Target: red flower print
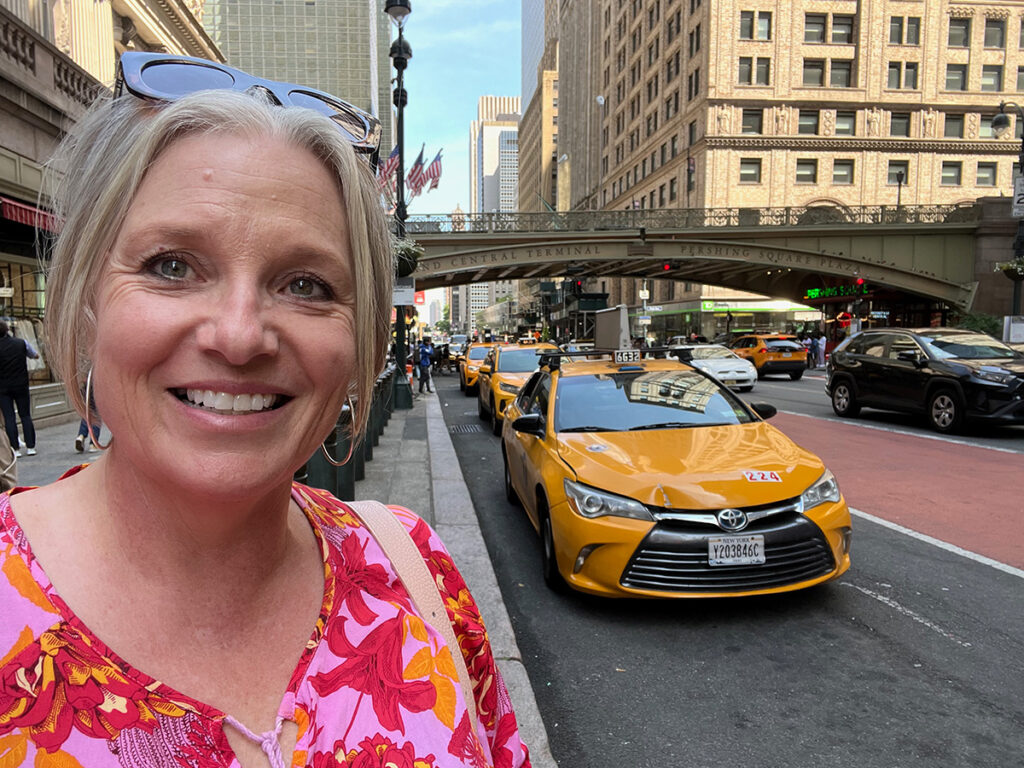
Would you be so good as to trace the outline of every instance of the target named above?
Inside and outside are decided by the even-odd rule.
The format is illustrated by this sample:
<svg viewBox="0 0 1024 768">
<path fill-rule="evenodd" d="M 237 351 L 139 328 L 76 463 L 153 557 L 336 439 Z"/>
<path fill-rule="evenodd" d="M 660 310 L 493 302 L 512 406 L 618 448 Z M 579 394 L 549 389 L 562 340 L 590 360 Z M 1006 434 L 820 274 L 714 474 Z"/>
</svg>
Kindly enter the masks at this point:
<svg viewBox="0 0 1024 768">
<path fill-rule="evenodd" d="M 448 746 L 449 754 L 453 755 L 474 768 L 487 768 L 487 762 L 478 739 L 475 734 L 471 725 L 468 712 L 465 712 L 458 726 L 453 733 Z"/>
<path fill-rule="evenodd" d="M 142 728 L 151 731 L 157 725 L 156 714 L 179 717 L 187 710 L 125 677 L 120 669 L 94 649 L 87 638 L 66 623 L 60 623 L 27 646 L 0 671 L 0 735 L 24 728 L 37 747 L 52 752 L 59 750 L 73 727 L 88 736 L 111 740 L 123 729 Z"/>
<path fill-rule="evenodd" d="M 371 738 L 367 738 L 360 742 L 359 749 L 350 750 L 345 756 L 345 764 L 338 764 L 352 768 L 435 768 L 434 754 L 429 754 L 425 757 L 417 758 L 412 744 L 407 742 L 400 747 L 394 742 L 379 733 Z M 325 764 L 324 768 L 334 768 L 329 764 Z"/>
<path fill-rule="evenodd" d="M 331 671 L 319 673 L 311 678 L 311 683 L 319 695 L 326 696 L 345 686 L 370 696 L 374 710 L 382 726 L 386 729 L 404 733 L 404 722 L 399 708 L 403 707 L 411 712 L 420 712 L 433 708 L 437 696 L 434 687 L 429 681 L 404 681 L 402 671 L 403 613 L 376 626 L 357 646 L 353 646 L 345 635 L 345 617 L 338 617 L 327 631 L 326 638 L 329 648 L 336 655 L 347 660 Z"/>
<path fill-rule="evenodd" d="M 390 583 L 388 571 L 381 564 L 368 564 L 365 557 L 364 545 L 358 536 L 350 532 L 342 541 L 340 547 L 341 556 L 336 568 L 336 601 L 347 604 L 352 617 L 362 625 L 370 625 L 378 615 L 368 607 L 364 598 L 364 593 L 384 601 L 395 602 L 401 599 Z"/>
</svg>

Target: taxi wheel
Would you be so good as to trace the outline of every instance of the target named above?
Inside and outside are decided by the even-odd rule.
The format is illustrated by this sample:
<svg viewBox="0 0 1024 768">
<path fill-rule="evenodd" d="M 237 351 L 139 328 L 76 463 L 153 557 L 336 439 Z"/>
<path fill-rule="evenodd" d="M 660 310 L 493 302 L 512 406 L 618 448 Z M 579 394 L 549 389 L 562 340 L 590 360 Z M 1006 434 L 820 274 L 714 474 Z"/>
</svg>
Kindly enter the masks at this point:
<svg viewBox="0 0 1024 768">
<path fill-rule="evenodd" d="M 500 437 L 502 430 L 502 422 L 498 419 L 497 412 L 497 408 L 493 398 L 490 401 L 490 423 L 492 434 Z"/>
<path fill-rule="evenodd" d="M 794 370 L 789 373 L 790 378 L 794 381 L 799 380 L 802 378 L 804 371 L 802 370 Z"/>
<path fill-rule="evenodd" d="M 539 500 L 538 514 L 540 518 L 540 522 L 542 545 L 542 559 L 543 577 L 548 588 L 555 592 L 560 593 L 566 591 L 567 586 L 558 569 L 551 521 L 545 505 Z"/>
<path fill-rule="evenodd" d="M 460 391 L 465 392 L 466 388 L 466 383 L 460 370 L 459 375 L 459 387 Z"/>
<path fill-rule="evenodd" d="M 488 416 L 484 408 L 482 399 L 478 397 L 478 416 L 481 420 L 485 420 Z"/>
<path fill-rule="evenodd" d="M 505 495 L 508 501 L 514 505 L 521 506 L 521 503 L 517 493 L 512 485 L 507 456 L 503 446 L 502 452 Z"/>
<path fill-rule="evenodd" d="M 947 389 L 938 389 L 929 397 L 927 414 L 930 425 L 937 431 L 943 433 L 953 433 L 959 431 L 963 424 L 964 418 L 964 410 L 960 400 L 954 391 Z"/>
</svg>

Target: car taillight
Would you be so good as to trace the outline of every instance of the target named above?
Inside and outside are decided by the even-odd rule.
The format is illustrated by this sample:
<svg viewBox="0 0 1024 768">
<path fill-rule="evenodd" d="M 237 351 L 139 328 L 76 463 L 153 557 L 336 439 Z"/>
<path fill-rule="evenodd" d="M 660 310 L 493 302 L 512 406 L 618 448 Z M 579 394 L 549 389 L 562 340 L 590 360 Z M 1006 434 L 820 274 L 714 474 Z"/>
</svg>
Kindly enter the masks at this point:
<svg viewBox="0 0 1024 768">
<path fill-rule="evenodd" d="M 761 348 L 759 351 L 758 349 L 758 353 L 766 353 L 768 352 L 767 348 Z"/>
</svg>

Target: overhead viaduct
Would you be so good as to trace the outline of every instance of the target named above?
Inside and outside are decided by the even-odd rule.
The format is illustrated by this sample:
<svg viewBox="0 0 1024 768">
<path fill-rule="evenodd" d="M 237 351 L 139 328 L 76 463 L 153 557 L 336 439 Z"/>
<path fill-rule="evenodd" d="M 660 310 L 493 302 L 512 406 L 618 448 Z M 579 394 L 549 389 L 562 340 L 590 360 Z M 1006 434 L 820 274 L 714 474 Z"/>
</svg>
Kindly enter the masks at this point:
<svg viewBox="0 0 1024 768">
<path fill-rule="evenodd" d="M 418 290 L 487 281 L 565 277 L 585 278 L 602 276 L 669 279 L 712 284 L 799 301 L 812 289 L 847 284 L 860 276 L 868 283 L 940 301 L 964 311 L 973 308 L 980 284 L 990 280 L 993 258 L 1007 258 L 1013 226 L 1006 198 L 992 198 L 963 205 L 838 207 L 818 206 L 765 209 L 746 208 L 428 215 L 411 216 L 406 224 L 408 234 L 424 248 L 414 275 Z M 979 238 L 988 238 L 987 247 L 980 247 Z"/>
</svg>

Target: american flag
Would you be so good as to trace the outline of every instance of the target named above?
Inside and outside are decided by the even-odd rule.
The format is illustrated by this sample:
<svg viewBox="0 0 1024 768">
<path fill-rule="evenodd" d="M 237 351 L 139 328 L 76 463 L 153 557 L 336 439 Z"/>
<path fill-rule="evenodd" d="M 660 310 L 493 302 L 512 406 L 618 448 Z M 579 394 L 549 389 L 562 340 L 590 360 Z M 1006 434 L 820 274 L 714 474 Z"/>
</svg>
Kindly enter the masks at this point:
<svg viewBox="0 0 1024 768">
<path fill-rule="evenodd" d="M 423 156 L 424 148 L 422 148 L 407 177 L 406 182 L 412 196 L 419 195 L 426 181 L 425 168 L 423 161 Z"/>
<path fill-rule="evenodd" d="M 388 186 L 390 180 L 397 168 L 399 161 L 399 151 L 397 145 L 385 161 L 380 166 L 378 172 L 378 184 L 382 189 Z"/>
<path fill-rule="evenodd" d="M 441 156 L 442 150 L 439 150 L 436 156 L 427 168 L 425 174 L 425 178 L 431 180 L 428 191 L 438 188 L 442 170 L 441 161 Z"/>
</svg>

